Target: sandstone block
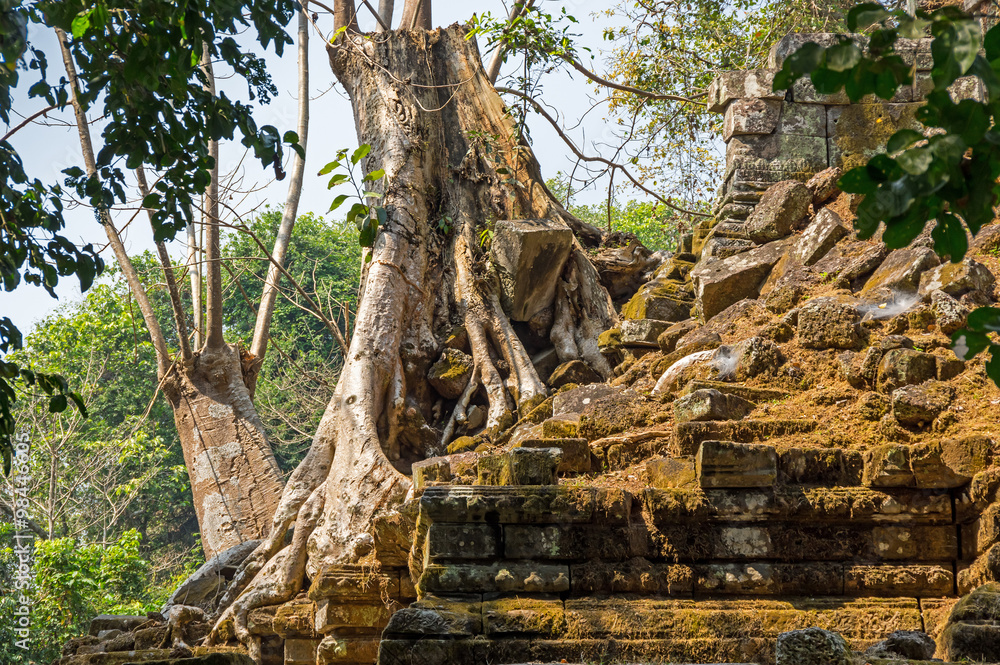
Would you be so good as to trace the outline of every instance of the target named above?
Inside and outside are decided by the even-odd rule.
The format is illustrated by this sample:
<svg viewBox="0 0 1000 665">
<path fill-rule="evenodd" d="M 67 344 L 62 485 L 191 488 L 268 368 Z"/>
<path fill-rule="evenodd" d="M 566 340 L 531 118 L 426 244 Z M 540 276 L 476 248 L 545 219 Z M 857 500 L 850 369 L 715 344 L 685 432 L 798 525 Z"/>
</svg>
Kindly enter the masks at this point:
<svg viewBox="0 0 1000 665">
<path fill-rule="evenodd" d="M 589 406 L 601 399 L 617 394 L 619 389 L 603 383 L 595 383 L 591 385 L 585 385 L 555 395 L 553 402 L 553 417 L 573 413 L 577 414 L 581 413 Z"/>
<path fill-rule="evenodd" d="M 931 303 L 931 308 L 940 331 L 946 335 L 951 335 L 960 329 L 966 326 L 969 311 L 954 298 L 940 290 L 935 290 L 930 293 Z"/>
<path fill-rule="evenodd" d="M 496 223 L 491 248 L 491 257 L 498 270 L 501 286 L 501 303 L 512 320 L 527 321 L 553 303 L 557 279 L 569 255 L 573 240 L 573 233 L 566 225 L 548 220 L 501 220 Z"/>
<path fill-rule="evenodd" d="M 763 171 L 783 172 L 787 179 L 789 173 L 801 173 L 804 177 L 795 179 L 804 180 L 813 174 L 828 167 L 827 154 L 827 139 L 820 137 L 774 134 L 768 135 L 749 135 L 732 137 L 728 143 L 726 152 L 727 166 L 732 169 L 741 167 Z"/>
<path fill-rule="evenodd" d="M 774 447 L 758 444 L 743 444 L 720 441 L 705 441 L 700 445 L 696 459 L 696 470 L 701 488 L 748 487 L 764 487 L 771 486 L 775 483 L 777 472 L 777 456 Z"/>
<path fill-rule="evenodd" d="M 855 451 L 847 451 L 838 448 L 826 449 L 800 448 L 790 448 L 780 451 L 778 465 L 779 477 L 783 483 L 801 485 L 816 484 L 832 486 L 848 486 L 860 484 L 863 467 L 863 456 Z"/>
<path fill-rule="evenodd" d="M 120 630 L 124 632 L 131 631 L 149 620 L 145 616 L 127 615 L 110 615 L 102 614 L 91 619 L 88 633 L 93 636 L 97 636 L 101 631 L 114 630 Z"/>
<path fill-rule="evenodd" d="M 911 487 L 915 485 L 915 480 L 909 464 L 909 450 L 906 446 L 898 444 L 886 444 L 865 452 L 863 483 L 868 487 Z"/>
<path fill-rule="evenodd" d="M 697 474 L 693 457 L 669 457 L 648 460 L 645 466 L 648 485 L 655 488 L 667 489 L 674 488 L 688 488 L 697 486 Z"/>
<path fill-rule="evenodd" d="M 472 374 L 474 363 L 472 357 L 456 349 L 446 348 L 438 361 L 432 365 L 427 375 L 428 381 L 437 392 L 447 399 L 457 399 L 463 392 Z"/>
<path fill-rule="evenodd" d="M 660 334 L 664 333 L 670 326 L 670 322 L 654 319 L 624 319 L 621 323 L 621 344 L 628 346 L 647 346 L 653 348 L 658 348 L 657 340 Z"/>
<path fill-rule="evenodd" d="M 780 239 L 789 235 L 792 227 L 806 216 L 812 197 L 811 193 L 804 184 L 795 180 L 789 180 L 776 184 L 767 190 L 747 220 L 745 227 L 746 236 L 756 242 L 762 243 Z"/>
<path fill-rule="evenodd" d="M 723 140 L 728 142 L 733 135 L 761 134 L 771 134 L 777 127 L 782 103 L 776 100 L 768 100 L 757 98 L 734 99 L 725 109 L 723 124 Z"/>
<path fill-rule="evenodd" d="M 297 639 L 286 639 L 284 645 L 284 665 L 315 665 L 317 650 L 321 640 L 319 639 Z"/>
<path fill-rule="evenodd" d="M 452 477 L 450 461 L 448 457 L 435 457 L 415 462 L 412 466 L 412 474 L 414 485 L 417 489 L 428 486 L 432 482 L 446 483 L 451 481 Z"/>
<path fill-rule="evenodd" d="M 569 568 L 565 565 L 528 562 L 503 562 L 490 565 L 461 564 L 431 565 L 424 569 L 417 586 L 421 596 L 429 594 L 447 595 L 503 592 L 508 593 L 561 593 L 570 589 Z"/>
<path fill-rule="evenodd" d="M 703 316 L 706 321 L 740 300 L 758 297 L 760 288 L 772 269 L 787 249 L 787 240 L 780 240 L 761 246 L 738 255 L 696 267 L 691 273 L 697 300 Z"/>
<path fill-rule="evenodd" d="M 929 425 L 938 415 L 949 407 L 954 397 L 954 389 L 947 383 L 930 380 L 919 385 L 911 385 L 902 387 L 892 392 L 892 408 L 893 414 L 897 421 L 904 425 L 923 426 Z"/>
<path fill-rule="evenodd" d="M 920 280 L 922 275 L 939 264 L 940 260 L 930 247 L 910 247 L 890 252 L 888 256 L 866 282 L 862 290 L 863 294 L 873 293 L 876 289 L 883 288 L 888 289 L 893 292 L 902 292 L 913 293 L 917 292 Z"/>
<path fill-rule="evenodd" d="M 562 601 L 557 599 L 504 598 L 495 600 L 489 600 L 482 603 L 484 634 L 499 637 L 511 635 L 530 635 L 542 638 L 551 638 L 559 636 L 565 631 L 566 625 L 565 613 Z"/>
<path fill-rule="evenodd" d="M 910 463 L 918 488 L 956 488 L 967 484 L 978 474 L 994 464 L 995 454 L 993 440 L 981 435 L 968 436 L 912 445 L 909 453 Z"/>
<path fill-rule="evenodd" d="M 831 167 L 821 171 L 809 179 L 806 183 L 807 187 L 813 195 L 813 205 L 817 206 L 825 202 L 835 196 L 840 191 L 837 184 L 842 174 L 842 170 L 836 167 Z M 824 112 L 824 129 L 825 127 L 825 109 Z"/>
<path fill-rule="evenodd" d="M 784 100 L 784 93 L 772 91 L 774 72 L 769 70 L 737 70 L 722 72 L 711 82 L 708 91 L 708 107 L 711 112 L 722 113 L 733 100 L 741 98 L 758 98 L 776 100 Z"/>
<path fill-rule="evenodd" d="M 673 405 L 676 422 L 730 420 L 738 420 L 743 418 L 755 408 L 756 404 L 735 395 L 724 394 L 714 389 L 702 389 L 683 396 L 676 400 Z"/>
<path fill-rule="evenodd" d="M 894 631 L 884 640 L 866 650 L 864 654 L 866 658 L 908 659 L 924 661 L 933 659 L 936 649 L 936 644 L 933 638 L 926 633 L 919 631 Z"/>
<path fill-rule="evenodd" d="M 551 523 L 554 515 L 558 515 L 559 523 L 590 523 L 594 518 L 598 500 L 598 492 L 594 488 L 559 486 L 495 486 L 445 486 L 427 488 L 419 500 L 422 517 L 435 522 L 469 523 L 494 522 L 502 524 L 515 523 L 522 524 Z M 614 521 L 605 508 L 600 510 L 604 519 L 620 523 L 627 518 L 627 510 Z"/>
<path fill-rule="evenodd" d="M 807 348 L 824 349 L 830 348 L 845 349 L 857 349 L 864 345 L 864 335 L 860 325 L 860 315 L 853 303 L 819 299 L 808 303 L 799 310 L 797 332 L 801 345 Z"/>
<path fill-rule="evenodd" d="M 457 524 L 435 523 L 430 525 L 424 544 L 424 557 L 425 565 L 445 561 L 461 560 L 494 559 L 498 553 L 499 534 L 496 526 L 487 524 Z"/>
<path fill-rule="evenodd" d="M 550 375 L 548 382 L 551 387 L 558 388 L 568 384 L 584 385 L 601 382 L 603 378 L 585 362 L 579 359 L 575 359 L 563 363 L 557 366 Z"/>
<path fill-rule="evenodd" d="M 316 603 L 314 634 L 322 635 L 335 630 L 358 629 L 377 629 L 386 625 L 392 613 L 383 602 L 376 600 L 365 603 L 342 603 L 335 600 L 323 600 Z"/>
<path fill-rule="evenodd" d="M 839 240 L 848 235 L 849 231 L 837 214 L 828 208 L 823 208 L 816 214 L 816 218 L 806 227 L 789 254 L 792 261 L 807 266 L 812 266 L 827 254 Z"/>
<path fill-rule="evenodd" d="M 378 659 L 379 641 L 378 637 L 343 637 L 328 635 L 322 639 L 317 647 L 315 665 L 329 665 L 353 663 L 373 662 Z"/>
<path fill-rule="evenodd" d="M 567 473 L 588 473 L 591 469 L 591 460 L 589 444 L 586 439 L 571 437 L 573 438 L 559 438 L 527 439 L 520 442 L 520 446 L 527 448 L 555 448 L 561 452 L 556 470 L 558 474 Z"/>
<path fill-rule="evenodd" d="M 863 103 L 828 107 L 827 127 L 829 138 L 829 151 L 830 165 L 842 167 L 846 170 L 865 164 L 869 158 L 884 151 L 886 143 L 895 132 L 903 128 L 923 131 L 923 126 L 914 118 L 922 103 L 888 103 L 876 101 L 873 103 Z"/>
<path fill-rule="evenodd" d="M 878 366 L 877 381 L 879 391 L 883 393 L 891 393 L 897 389 L 907 385 L 917 385 L 937 377 L 937 361 L 934 355 L 909 349 L 902 348 L 891 350 L 885 353 Z"/>
<path fill-rule="evenodd" d="M 958 263 L 943 263 L 926 272 L 919 276 L 919 296 L 927 298 L 934 290 L 939 290 L 954 298 L 958 298 L 967 293 L 974 291 L 979 291 L 991 295 L 995 286 L 995 278 L 988 268 L 975 260 L 967 258 Z"/>
<path fill-rule="evenodd" d="M 845 595 L 889 597 L 922 597 L 947 596 L 953 592 L 954 574 L 950 568 L 937 565 L 924 565 L 910 564 L 901 566 L 883 565 L 848 565 L 845 570 Z"/>
<path fill-rule="evenodd" d="M 645 595 L 679 595 L 690 594 L 693 588 L 693 572 L 690 566 L 667 564 L 654 564 L 643 558 L 634 558 L 626 561 L 616 562 L 605 562 L 592 560 L 585 563 L 571 565 L 572 590 L 574 595 L 640 594 Z"/>
<path fill-rule="evenodd" d="M 384 631 L 384 638 L 398 638 L 430 636 L 467 636 L 482 633 L 482 603 L 459 599 L 427 597 L 417 601 L 409 606 L 393 613 Z"/>
<path fill-rule="evenodd" d="M 585 525 L 505 525 L 504 530 L 504 556 L 509 559 L 554 560 L 583 560 L 596 559 L 606 561 L 621 561 L 644 554 L 645 541 L 640 538 L 643 534 L 637 532 L 635 540 L 630 527 L 610 527 Z"/>
</svg>

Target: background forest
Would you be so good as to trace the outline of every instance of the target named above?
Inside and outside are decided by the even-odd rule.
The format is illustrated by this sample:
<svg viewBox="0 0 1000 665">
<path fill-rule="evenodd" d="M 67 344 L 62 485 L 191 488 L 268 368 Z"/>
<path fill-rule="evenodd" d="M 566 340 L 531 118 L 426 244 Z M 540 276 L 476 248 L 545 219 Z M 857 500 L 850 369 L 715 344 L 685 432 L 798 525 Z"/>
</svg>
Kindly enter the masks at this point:
<svg viewBox="0 0 1000 665">
<path fill-rule="evenodd" d="M 27 393 L 18 399 L 14 412 L 16 430 L 28 432 L 31 443 L 30 529 L 37 535 L 31 653 L 14 648 L 9 623 L 0 624 L 0 663 L 45 662 L 57 657 L 60 645 L 98 613 L 140 613 L 158 608 L 176 583 L 204 562 L 189 480 L 170 408 L 159 392 L 156 355 L 138 306 L 123 275 L 110 258 L 104 275 L 80 300 L 63 304 L 24 336 L 23 349 L 4 358 L 42 372 L 62 375 L 87 403 L 89 419 L 75 409 L 50 413 L 48 395 Z M 621 168 L 581 160 L 571 174 L 558 173 L 547 185 L 572 214 L 596 226 L 633 233 L 650 249 L 671 251 L 694 213 L 709 212 L 721 167 L 718 151 L 719 118 L 710 116 L 697 101 L 717 71 L 760 67 L 772 42 L 787 32 L 842 29 L 844 3 L 814 3 L 809 0 L 743 1 L 628 0 L 581 19 L 604 27 L 605 48 L 589 66 L 624 89 L 606 99 L 608 132 L 585 147 L 631 169 L 633 181 L 613 177 Z M 350 340 L 362 253 L 355 226 L 335 217 L 300 214 L 287 256 L 286 270 L 296 283 L 282 282 L 270 336 L 271 350 L 261 368 L 253 398 L 283 474 L 287 477 L 306 452 L 337 379 L 343 353 L 338 336 Z M 225 233 L 222 250 L 225 337 L 249 345 L 269 263 L 262 247 L 272 247 L 283 210 L 270 208 L 249 215 L 246 227 Z M 498 85 L 520 93 L 509 98 L 514 112 L 526 117 L 536 112 L 529 99 L 548 105 L 543 86 L 548 77 L 563 75 L 557 59 L 541 57 L 527 48 L 509 58 L 518 65 Z M 171 304 L 159 261 L 149 252 L 131 257 L 164 331 L 173 331 Z M 9 615 L 15 602 L 10 587 L 15 559 L 10 540 L 12 508 L 10 486 L 0 500 L 0 614 Z M 183 259 L 174 262 L 185 304 L 193 298 Z M 551 11 L 558 21 L 554 3 L 540 3 L 538 12 Z M 326 160 L 319 154 L 306 168 L 313 171 Z M 175 350 L 180 342 L 168 335 L 167 345 Z"/>
</svg>

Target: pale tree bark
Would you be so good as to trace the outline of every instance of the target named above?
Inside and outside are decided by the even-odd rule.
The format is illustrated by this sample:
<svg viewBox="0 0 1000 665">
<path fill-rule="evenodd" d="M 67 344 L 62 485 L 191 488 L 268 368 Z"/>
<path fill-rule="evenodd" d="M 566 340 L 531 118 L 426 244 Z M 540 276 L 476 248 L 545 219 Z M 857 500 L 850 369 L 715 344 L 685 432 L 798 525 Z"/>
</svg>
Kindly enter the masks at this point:
<svg viewBox="0 0 1000 665">
<path fill-rule="evenodd" d="M 393 17 L 395 4 L 394 0 L 380 0 L 378 12 L 382 20 L 380 25 L 376 28 L 378 32 L 383 32 L 382 23 L 386 26 L 391 26 Z"/>
<path fill-rule="evenodd" d="M 387 215 L 366 265 L 354 333 L 339 381 L 307 456 L 288 482 L 268 538 L 248 560 L 222 604 L 227 605 L 208 641 L 221 644 L 234 636 L 248 642 L 247 615 L 253 608 L 287 601 L 300 591 L 303 574 L 313 579 L 326 566 L 364 561 L 372 557 L 374 517 L 391 510 L 410 493 L 409 463 L 439 451 L 441 432 L 434 427 L 433 398 L 425 375 L 456 325 L 465 326 L 475 367 L 469 394 L 481 387 L 488 403 L 487 435 L 497 435 L 546 396 L 547 391 L 500 303 L 479 237 L 489 220 L 542 218 L 569 225 L 583 242 L 593 245 L 603 234 L 568 214 L 545 187 L 533 153 L 519 139 L 508 113 L 487 77 L 474 44 L 459 26 L 435 30 L 400 30 L 380 35 L 341 35 L 329 48 L 332 69 L 352 100 L 359 142 L 373 148 L 362 165 L 367 172 L 384 169 L 382 199 Z M 606 376 L 611 370 L 597 352 L 597 334 L 617 322 L 612 303 L 581 243 L 577 240 L 564 269 L 556 303 L 557 319 L 551 334 L 561 357 L 584 358 Z M 459 398 L 446 428 L 464 417 L 470 394 Z M 294 526 L 294 541 L 285 547 L 285 533 Z M 441 230 L 441 219 L 451 219 L 450 230 Z"/>
<path fill-rule="evenodd" d="M 305 158 L 293 151 L 289 185 L 282 217 L 271 254 L 271 263 L 263 289 L 250 348 L 249 366 L 245 374 L 246 383 L 252 398 L 258 375 L 266 355 L 271 323 L 279 291 L 278 287 L 295 223 L 304 178 Z M 308 50 L 309 38 L 308 1 L 302 0 L 302 10 L 298 14 L 298 117 L 297 132 L 300 146 L 306 149 L 309 120 L 309 83 Z"/>
<path fill-rule="evenodd" d="M 196 352 L 188 351 L 183 341 L 179 359 L 172 355 L 153 306 L 106 208 L 98 210 L 115 257 L 141 312 L 155 349 L 158 376 L 173 413 L 192 487 L 193 498 L 206 559 L 239 543 L 266 536 L 283 488 L 279 469 L 244 382 L 238 349 L 224 342 L 222 308 L 218 213 L 218 162 L 206 199 L 208 227 L 205 258 L 209 262 L 207 292 L 207 338 L 204 346 Z M 87 174 L 93 178 L 98 171 L 86 113 L 78 101 L 76 71 L 64 32 L 56 30 L 72 94 L 72 98 Z M 170 288 L 180 338 L 187 338 L 183 314 L 177 311 L 179 300 L 169 258 L 164 251 L 158 253 Z M 140 189 L 145 189 L 145 175 L 140 175 Z M 217 160 L 218 144 L 211 149 Z"/>
<path fill-rule="evenodd" d="M 406 30 L 420 29 L 425 30 L 431 29 L 432 23 L 432 0 L 405 0 L 401 19 L 399 29 Z"/>
<path fill-rule="evenodd" d="M 487 68 L 487 77 L 490 82 L 495 84 L 497 80 L 503 60 L 508 50 L 506 43 L 499 43 L 496 49 Z M 535 0 L 518 0 L 514 5 L 511 10 L 508 23 L 512 23 L 523 13 L 528 10 L 535 4 Z"/>
</svg>

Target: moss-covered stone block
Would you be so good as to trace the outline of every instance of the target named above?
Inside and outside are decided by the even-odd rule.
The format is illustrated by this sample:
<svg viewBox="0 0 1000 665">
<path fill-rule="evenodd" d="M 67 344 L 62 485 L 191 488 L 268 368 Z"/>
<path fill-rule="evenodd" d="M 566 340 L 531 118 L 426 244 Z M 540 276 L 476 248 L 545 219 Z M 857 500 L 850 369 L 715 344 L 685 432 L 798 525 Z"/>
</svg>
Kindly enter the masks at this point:
<svg viewBox="0 0 1000 665">
<path fill-rule="evenodd" d="M 565 613 L 562 600 L 557 599 L 504 598 L 495 600 L 490 600 L 483 603 L 483 612 L 484 634 L 492 636 L 501 637 L 509 635 L 534 635 L 544 637 L 555 637 L 561 635 L 566 629 Z"/>
</svg>

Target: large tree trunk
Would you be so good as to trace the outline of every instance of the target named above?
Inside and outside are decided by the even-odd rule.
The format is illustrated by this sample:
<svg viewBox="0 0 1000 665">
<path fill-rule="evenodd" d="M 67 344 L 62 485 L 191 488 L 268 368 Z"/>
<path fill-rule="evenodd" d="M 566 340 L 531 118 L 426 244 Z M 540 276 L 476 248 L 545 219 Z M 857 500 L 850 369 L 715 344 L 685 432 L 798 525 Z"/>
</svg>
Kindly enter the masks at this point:
<svg viewBox="0 0 1000 665">
<path fill-rule="evenodd" d="M 237 577 L 236 594 L 245 587 L 219 621 L 211 639 L 219 642 L 233 634 L 246 641 L 246 614 L 255 607 L 289 600 L 300 588 L 306 575 L 313 577 L 326 566 L 360 562 L 372 551 L 372 520 L 404 499 L 410 490 L 409 464 L 438 452 L 445 423 L 463 419 L 470 395 L 480 386 L 488 401 L 486 433 L 498 433 L 545 396 L 547 391 L 498 300 L 495 278 L 479 242 L 480 231 L 495 220 L 544 218 L 569 225 L 585 243 L 600 240 L 600 232 L 568 215 L 545 188 L 533 155 L 518 137 L 503 104 L 486 77 L 473 41 L 466 39 L 463 27 L 389 32 L 366 36 L 343 34 L 329 49 L 331 66 L 352 100 L 359 141 L 373 146 L 364 170 L 385 169 L 382 203 L 388 213 L 365 268 L 355 330 L 340 379 L 307 457 L 289 480 L 269 536 Z M 611 372 L 597 350 L 596 335 L 615 323 L 614 307 L 578 241 L 564 270 L 556 302 L 552 341 L 563 358 L 584 357 L 602 374 Z M 471 386 L 447 414 L 436 412 L 426 373 L 456 325 L 465 326 L 475 367 Z M 286 530 L 294 524 L 294 542 L 283 548 Z"/>
<path fill-rule="evenodd" d="M 223 345 L 215 348 L 205 346 L 188 364 L 180 363 L 169 372 L 164 382 L 164 392 L 172 408 L 191 484 L 202 544 L 206 559 L 242 542 L 266 537 L 283 489 L 281 474 L 244 381 L 239 354 L 234 347 Z"/>
</svg>

